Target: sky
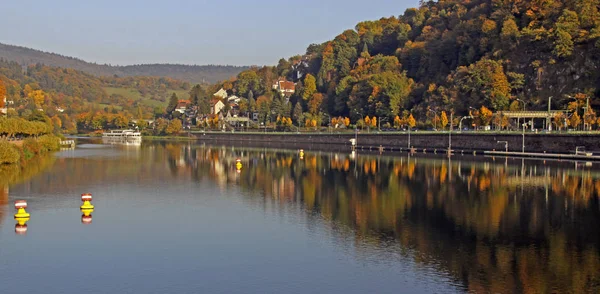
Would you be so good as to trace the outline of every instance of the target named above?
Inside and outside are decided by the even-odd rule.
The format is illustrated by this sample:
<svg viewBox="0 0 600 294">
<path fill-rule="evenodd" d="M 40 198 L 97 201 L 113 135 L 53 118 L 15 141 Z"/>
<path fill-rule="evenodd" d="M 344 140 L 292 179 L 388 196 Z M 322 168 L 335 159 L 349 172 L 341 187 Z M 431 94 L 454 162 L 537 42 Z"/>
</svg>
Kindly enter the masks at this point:
<svg viewBox="0 0 600 294">
<path fill-rule="evenodd" d="M 347 29 L 353 29 L 357 22 L 401 15 L 406 8 L 418 6 L 418 0 L 201 0 L 194 1 L 174 0 L 165 1 L 147 0 L 100 0 L 96 1 L 74 0 L 28 0 L 24 1 L 4 0 L 0 2 L 0 25 L 3 29 L 0 35 L 0 42 L 79 58 L 91 62 L 119 65 L 150 63 L 255 65 L 276 64 L 280 58 L 304 53 L 309 44 L 330 40 Z"/>
</svg>

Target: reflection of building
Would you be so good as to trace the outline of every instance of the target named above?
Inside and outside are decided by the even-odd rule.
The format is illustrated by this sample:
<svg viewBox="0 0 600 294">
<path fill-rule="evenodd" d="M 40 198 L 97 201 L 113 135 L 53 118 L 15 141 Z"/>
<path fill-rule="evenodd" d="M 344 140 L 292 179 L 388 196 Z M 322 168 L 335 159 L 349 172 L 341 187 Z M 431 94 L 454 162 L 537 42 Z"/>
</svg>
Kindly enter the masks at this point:
<svg viewBox="0 0 600 294">
<path fill-rule="evenodd" d="M 5 205 L 9 202 L 8 201 L 9 190 L 8 186 L 3 187 L 5 188 L 0 188 L 0 206 Z"/>
<path fill-rule="evenodd" d="M 8 208 L 6 205 L 8 204 L 9 189 L 8 186 L 3 186 L 5 187 L 0 187 L 0 225 L 4 218 L 4 214 Z"/>
</svg>

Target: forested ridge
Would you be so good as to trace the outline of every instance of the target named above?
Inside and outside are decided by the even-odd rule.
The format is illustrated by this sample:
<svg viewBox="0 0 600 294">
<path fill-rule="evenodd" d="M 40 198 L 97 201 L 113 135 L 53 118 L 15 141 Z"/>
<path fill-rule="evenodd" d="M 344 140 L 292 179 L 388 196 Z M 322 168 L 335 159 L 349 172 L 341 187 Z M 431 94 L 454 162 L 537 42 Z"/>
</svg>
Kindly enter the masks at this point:
<svg viewBox="0 0 600 294">
<path fill-rule="evenodd" d="M 190 83 L 165 77 L 97 77 L 78 70 L 53 67 L 40 64 L 30 66 L 23 70 L 20 64 L 0 59 L 0 96 L 7 96 L 8 117 L 22 117 L 27 118 L 40 111 L 53 120 L 55 129 L 68 133 L 127 127 L 132 120 L 151 120 L 157 115 L 162 115 L 167 98 L 176 92 L 185 97 L 190 88 Z M 0 101 L 0 107 L 4 107 L 4 101 Z"/>
<path fill-rule="evenodd" d="M 307 116 L 326 122 L 328 116 L 349 116 L 353 123 L 366 116 L 386 118 L 391 124 L 397 116 L 406 118 L 410 112 L 420 121 L 430 120 L 441 112 L 468 115 L 470 107 L 479 109 L 483 106 L 491 111 L 506 110 L 547 110 L 550 96 L 552 109 L 568 109 L 581 112 L 586 98 L 590 98 L 591 109 L 600 107 L 598 90 L 600 58 L 600 0 L 442 0 L 421 2 L 419 7 L 407 9 L 402 15 L 362 22 L 325 43 L 309 45 L 304 55 L 280 60 L 277 66 L 256 68 L 240 73 L 237 78 L 218 84 L 234 94 L 246 97 L 250 91 L 255 97 L 263 96 L 272 101 L 278 100 L 276 93 L 271 90 L 271 85 L 279 76 L 297 82 L 296 93 L 289 99 L 294 106 L 283 110 L 280 116 L 292 115 L 299 125 Z M 298 116 L 297 103 L 301 104 L 304 117 Z M 284 113 L 293 108 L 292 113 Z"/>
<path fill-rule="evenodd" d="M 0 43 L 0 58 L 10 61 L 14 61 L 25 67 L 40 63 L 49 66 L 74 69 L 98 76 L 120 76 L 118 77 L 139 76 L 167 77 L 193 83 L 213 83 L 234 76 L 249 67 L 222 65 L 193 65 L 171 64 L 147 64 L 119 66 L 91 63 L 75 58 L 28 48 Z"/>
</svg>

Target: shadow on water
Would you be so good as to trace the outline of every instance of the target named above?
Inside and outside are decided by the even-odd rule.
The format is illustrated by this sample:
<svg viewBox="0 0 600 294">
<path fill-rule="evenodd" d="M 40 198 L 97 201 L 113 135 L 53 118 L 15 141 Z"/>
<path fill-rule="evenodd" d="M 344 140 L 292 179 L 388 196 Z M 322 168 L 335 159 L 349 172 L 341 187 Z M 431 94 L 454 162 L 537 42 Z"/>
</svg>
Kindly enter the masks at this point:
<svg viewBox="0 0 600 294">
<path fill-rule="evenodd" d="M 51 181 L 36 182 L 31 189 L 55 190 L 75 185 L 81 181 L 107 183 L 168 181 L 172 185 L 183 182 L 209 181 L 223 189 L 240 189 L 242 202 L 268 209 L 277 209 L 281 214 L 300 209 L 312 222 L 322 222 L 331 228 L 331 237 L 354 247 L 359 258 L 378 259 L 381 263 L 401 256 L 411 259 L 417 266 L 431 268 L 449 275 L 467 291 L 512 293 L 583 292 L 600 292 L 600 168 L 596 165 L 576 165 L 572 163 L 475 157 L 431 158 L 405 155 L 387 156 L 307 151 L 302 155 L 296 150 L 211 146 L 188 143 L 145 142 L 140 149 L 121 149 L 119 157 L 102 160 L 81 155 L 55 160 Z M 27 172 L 17 177 L 0 169 L 0 179 L 10 178 L 27 181 Z M 9 190 L 0 191 L 0 205 L 6 204 Z M 11 181 L 0 183 L 6 187 Z"/>
</svg>

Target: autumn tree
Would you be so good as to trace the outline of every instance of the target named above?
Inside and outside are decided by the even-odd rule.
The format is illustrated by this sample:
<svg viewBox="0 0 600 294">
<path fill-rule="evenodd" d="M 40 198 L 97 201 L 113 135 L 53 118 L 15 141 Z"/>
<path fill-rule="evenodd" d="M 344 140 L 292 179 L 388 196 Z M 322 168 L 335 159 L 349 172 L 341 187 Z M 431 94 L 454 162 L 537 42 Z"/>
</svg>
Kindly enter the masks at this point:
<svg viewBox="0 0 600 294">
<path fill-rule="evenodd" d="M 316 79 L 311 74 L 307 74 L 305 78 L 303 83 L 304 87 L 303 89 L 302 98 L 306 101 L 313 97 L 317 90 L 316 83 Z"/>
<path fill-rule="evenodd" d="M 416 125 L 416 121 L 413 115 L 411 114 L 410 114 L 407 119 L 406 121 L 407 125 L 411 128 L 414 128 Z"/>
<path fill-rule="evenodd" d="M 566 116 L 564 113 L 565 112 L 558 112 L 553 116 L 552 121 L 556 129 L 561 130 L 565 124 Z"/>
<path fill-rule="evenodd" d="M 5 100 L 4 102 L 6 95 L 6 88 L 2 80 L 0 80 L 0 108 L 4 107 L 5 105 Z"/>
<path fill-rule="evenodd" d="M 182 124 L 181 120 L 177 119 L 172 119 L 168 124 L 168 125 L 165 130 L 165 133 L 170 135 L 172 134 L 176 134 L 180 132 L 182 128 Z"/>
<path fill-rule="evenodd" d="M 482 106 L 479 110 L 478 117 L 480 121 L 482 126 L 489 126 L 491 121 L 493 117 L 493 114 L 491 110 L 484 106 Z"/>
<path fill-rule="evenodd" d="M 449 121 L 447 115 L 445 111 L 442 111 L 440 117 L 440 123 L 443 131 L 446 127 L 449 123 Z"/>
<path fill-rule="evenodd" d="M 581 123 L 581 118 L 577 113 L 573 113 L 569 119 L 568 120 L 568 125 L 573 128 L 576 129 L 578 128 Z"/>
<path fill-rule="evenodd" d="M 323 95 L 320 93 L 314 93 L 308 102 L 309 112 L 314 115 L 318 113 L 320 110 L 321 105 L 323 101 Z"/>
</svg>

